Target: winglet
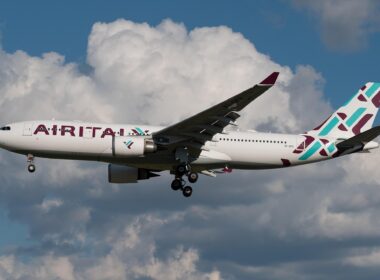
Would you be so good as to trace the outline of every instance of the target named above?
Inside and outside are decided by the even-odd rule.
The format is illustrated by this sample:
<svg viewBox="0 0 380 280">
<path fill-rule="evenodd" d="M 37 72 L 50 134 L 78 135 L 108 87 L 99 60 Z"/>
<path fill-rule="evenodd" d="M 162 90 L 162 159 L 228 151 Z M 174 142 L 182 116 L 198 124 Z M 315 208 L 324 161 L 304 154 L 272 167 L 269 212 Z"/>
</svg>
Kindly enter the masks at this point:
<svg viewBox="0 0 380 280">
<path fill-rule="evenodd" d="M 278 77 L 279 73 L 280 72 L 274 72 L 271 74 L 261 82 L 258 84 L 263 85 L 274 85 L 274 84 L 276 81 Z"/>
</svg>

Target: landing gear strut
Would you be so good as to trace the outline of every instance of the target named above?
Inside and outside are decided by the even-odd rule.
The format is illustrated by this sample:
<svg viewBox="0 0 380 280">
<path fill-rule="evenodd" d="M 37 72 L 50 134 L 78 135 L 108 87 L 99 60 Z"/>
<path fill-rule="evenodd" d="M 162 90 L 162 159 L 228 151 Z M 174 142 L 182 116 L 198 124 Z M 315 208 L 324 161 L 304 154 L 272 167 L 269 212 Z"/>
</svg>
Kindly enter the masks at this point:
<svg viewBox="0 0 380 280">
<path fill-rule="evenodd" d="M 193 189 L 189 186 L 185 186 L 186 184 L 185 180 L 181 178 L 184 176 L 187 176 L 188 180 L 191 184 L 196 182 L 198 178 L 198 174 L 196 172 L 192 172 L 191 167 L 189 163 L 189 153 L 187 147 L 180 147 L 176 149 L 175 154 L 175 158 L 180 164 L 175 167 L 175 178 L 172 182 L 171 187 L 173 190 L 177 190 L 181 189 L 184 196 L 189 198 L 192 194 Z"/>
<path fill-rule="evenodd" d="M 183 176 L 185 174 L 190 171 L 190 166 L 186 164 L 181 164 L 177 166 L 176 170 L 179 176 Z"/>
<path fill-rule="evenodd" d="M 27 168 L 30 173 L 34 173 L 36 170 L 36 168 L 34 164 L 34 156 L 30 154 L 28 154 L 27 159 L 28 166 Z"/>
<path fill-rule="evenodd" d="M 187 177 L 189 182 L 191 183 L 195 183 L 198 179 L 198 174 L 195 172 L 190 172 L 190 166 L 184 165 L 186 164 L 182 164 L 176 167 L 176 176 L 174 180 L 173 180 L 171 184 L 171 188 L 175 191 L 180 190 L 182 190 L 182 192 L 185 197 L 189 197 L 191 196 L 193 191 L 192 187 L 188 186 L 186 186 L 186 181 L 182 178 L 185 174 Z"/>
</svg>

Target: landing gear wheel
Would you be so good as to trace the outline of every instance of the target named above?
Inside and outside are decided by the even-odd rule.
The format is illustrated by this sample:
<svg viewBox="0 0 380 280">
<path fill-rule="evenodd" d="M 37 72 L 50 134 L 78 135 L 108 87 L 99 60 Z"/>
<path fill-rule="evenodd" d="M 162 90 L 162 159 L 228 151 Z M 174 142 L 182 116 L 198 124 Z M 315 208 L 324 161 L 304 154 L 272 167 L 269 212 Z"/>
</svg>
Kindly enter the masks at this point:
<svg viewBox="0 0 380 280">
<path fill-rule="evenodd" d="M 184 175 L 188 170 L 187 166 L 183 164 L 179 165 L 177 167 L 177 173 L 180 175 Z"/>
<path fill-rule="evenodd" d="M 192 194 L 192 188 L 189 186 L 187 186 L 183 188 L 183 195 L 186 197 L 190 197 Z"/>
<path fill-rule="evenodd" d="M 195 183 L 198 179 L 198 174 L 194 172 L 192 172 L 188 175 L 188 179 L 190 183 Z"/>
<path fill-rule="evenodd" d="M 28 164 L 28 170 L 30 173 L 34 173 L 36 169 L 35 165 L 34 164 L 30 164 L 29 166 Z"/>
<path fill-rule="evenodd" d="M 176 191 L 180 189 L 182 186 L 182 180 L 178 178 L 177 178 L 173 180 L 171 186 L 172 190 Z"/>
</svg>

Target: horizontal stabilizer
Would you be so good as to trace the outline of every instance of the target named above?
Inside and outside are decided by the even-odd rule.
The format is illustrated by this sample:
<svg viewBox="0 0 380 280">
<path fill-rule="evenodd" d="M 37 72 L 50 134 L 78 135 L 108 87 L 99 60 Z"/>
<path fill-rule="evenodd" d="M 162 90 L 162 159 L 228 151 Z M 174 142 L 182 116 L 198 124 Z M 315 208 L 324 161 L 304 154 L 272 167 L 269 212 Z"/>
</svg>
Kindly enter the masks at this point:
<svg viewBox="0 0 380 280">
<path fill-rule="evenodd" d="M 335 145 L 340 150 L 344 150 L 355 147 L 362 146 L 363 146 L 374 139 L 378 136 L 380 135 L 380 126 L 376 126 L 362 133 L 356 135 Z"/>
</svg>

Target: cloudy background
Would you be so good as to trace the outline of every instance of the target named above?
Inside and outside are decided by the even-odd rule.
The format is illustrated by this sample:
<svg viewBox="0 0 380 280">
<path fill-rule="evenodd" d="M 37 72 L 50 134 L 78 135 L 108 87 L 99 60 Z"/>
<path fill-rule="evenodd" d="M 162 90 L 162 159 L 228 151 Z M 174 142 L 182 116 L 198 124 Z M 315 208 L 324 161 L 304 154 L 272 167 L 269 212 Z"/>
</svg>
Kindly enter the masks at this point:
<svg viewBox="0 0 380 280">
<path fill-rule="evenodd" d="M 227 1 L 211 1 L 207 4 L 195 1 L 193 5 L 168 3 L 163 7 L 145 0 L 143 4 L 101 4 L 99 0 L 76 6 L 72 2 L 56 7 L 47 2 L 38 7 L 27 4 L 1 4 L 0 95 L 0 116 L 3 123 L 34 119 L 56 119 L 165 125 L 178 121 L 249 87 L 274 71 L 281 71 L 277 85 L 244 111 L 239 123 L 242 128 L 279 132 L 301 132 L 315 126 L 367 81 L 378 81 L 378 34 L 379 26 L 377 1 L 295 1 L 252 4 L 249 0 L 233 5 Z M 379 152 L 351 156 L 313 165 L 273 171 L 238 171 L 215 178 L 201 177 L 190 200 L 169 189 L 171 177 L 167 175 L 134 185 L 111 185 L 107 183 L 106 164 L 37 159 L 37 174 L 27 174 L 25 158 L 2 151 L 0 155 L 0 247 L 0 279 L 322 279 L 377 279 L 380 272 L 380 175 L 378 171 Z"/>
</svg>

